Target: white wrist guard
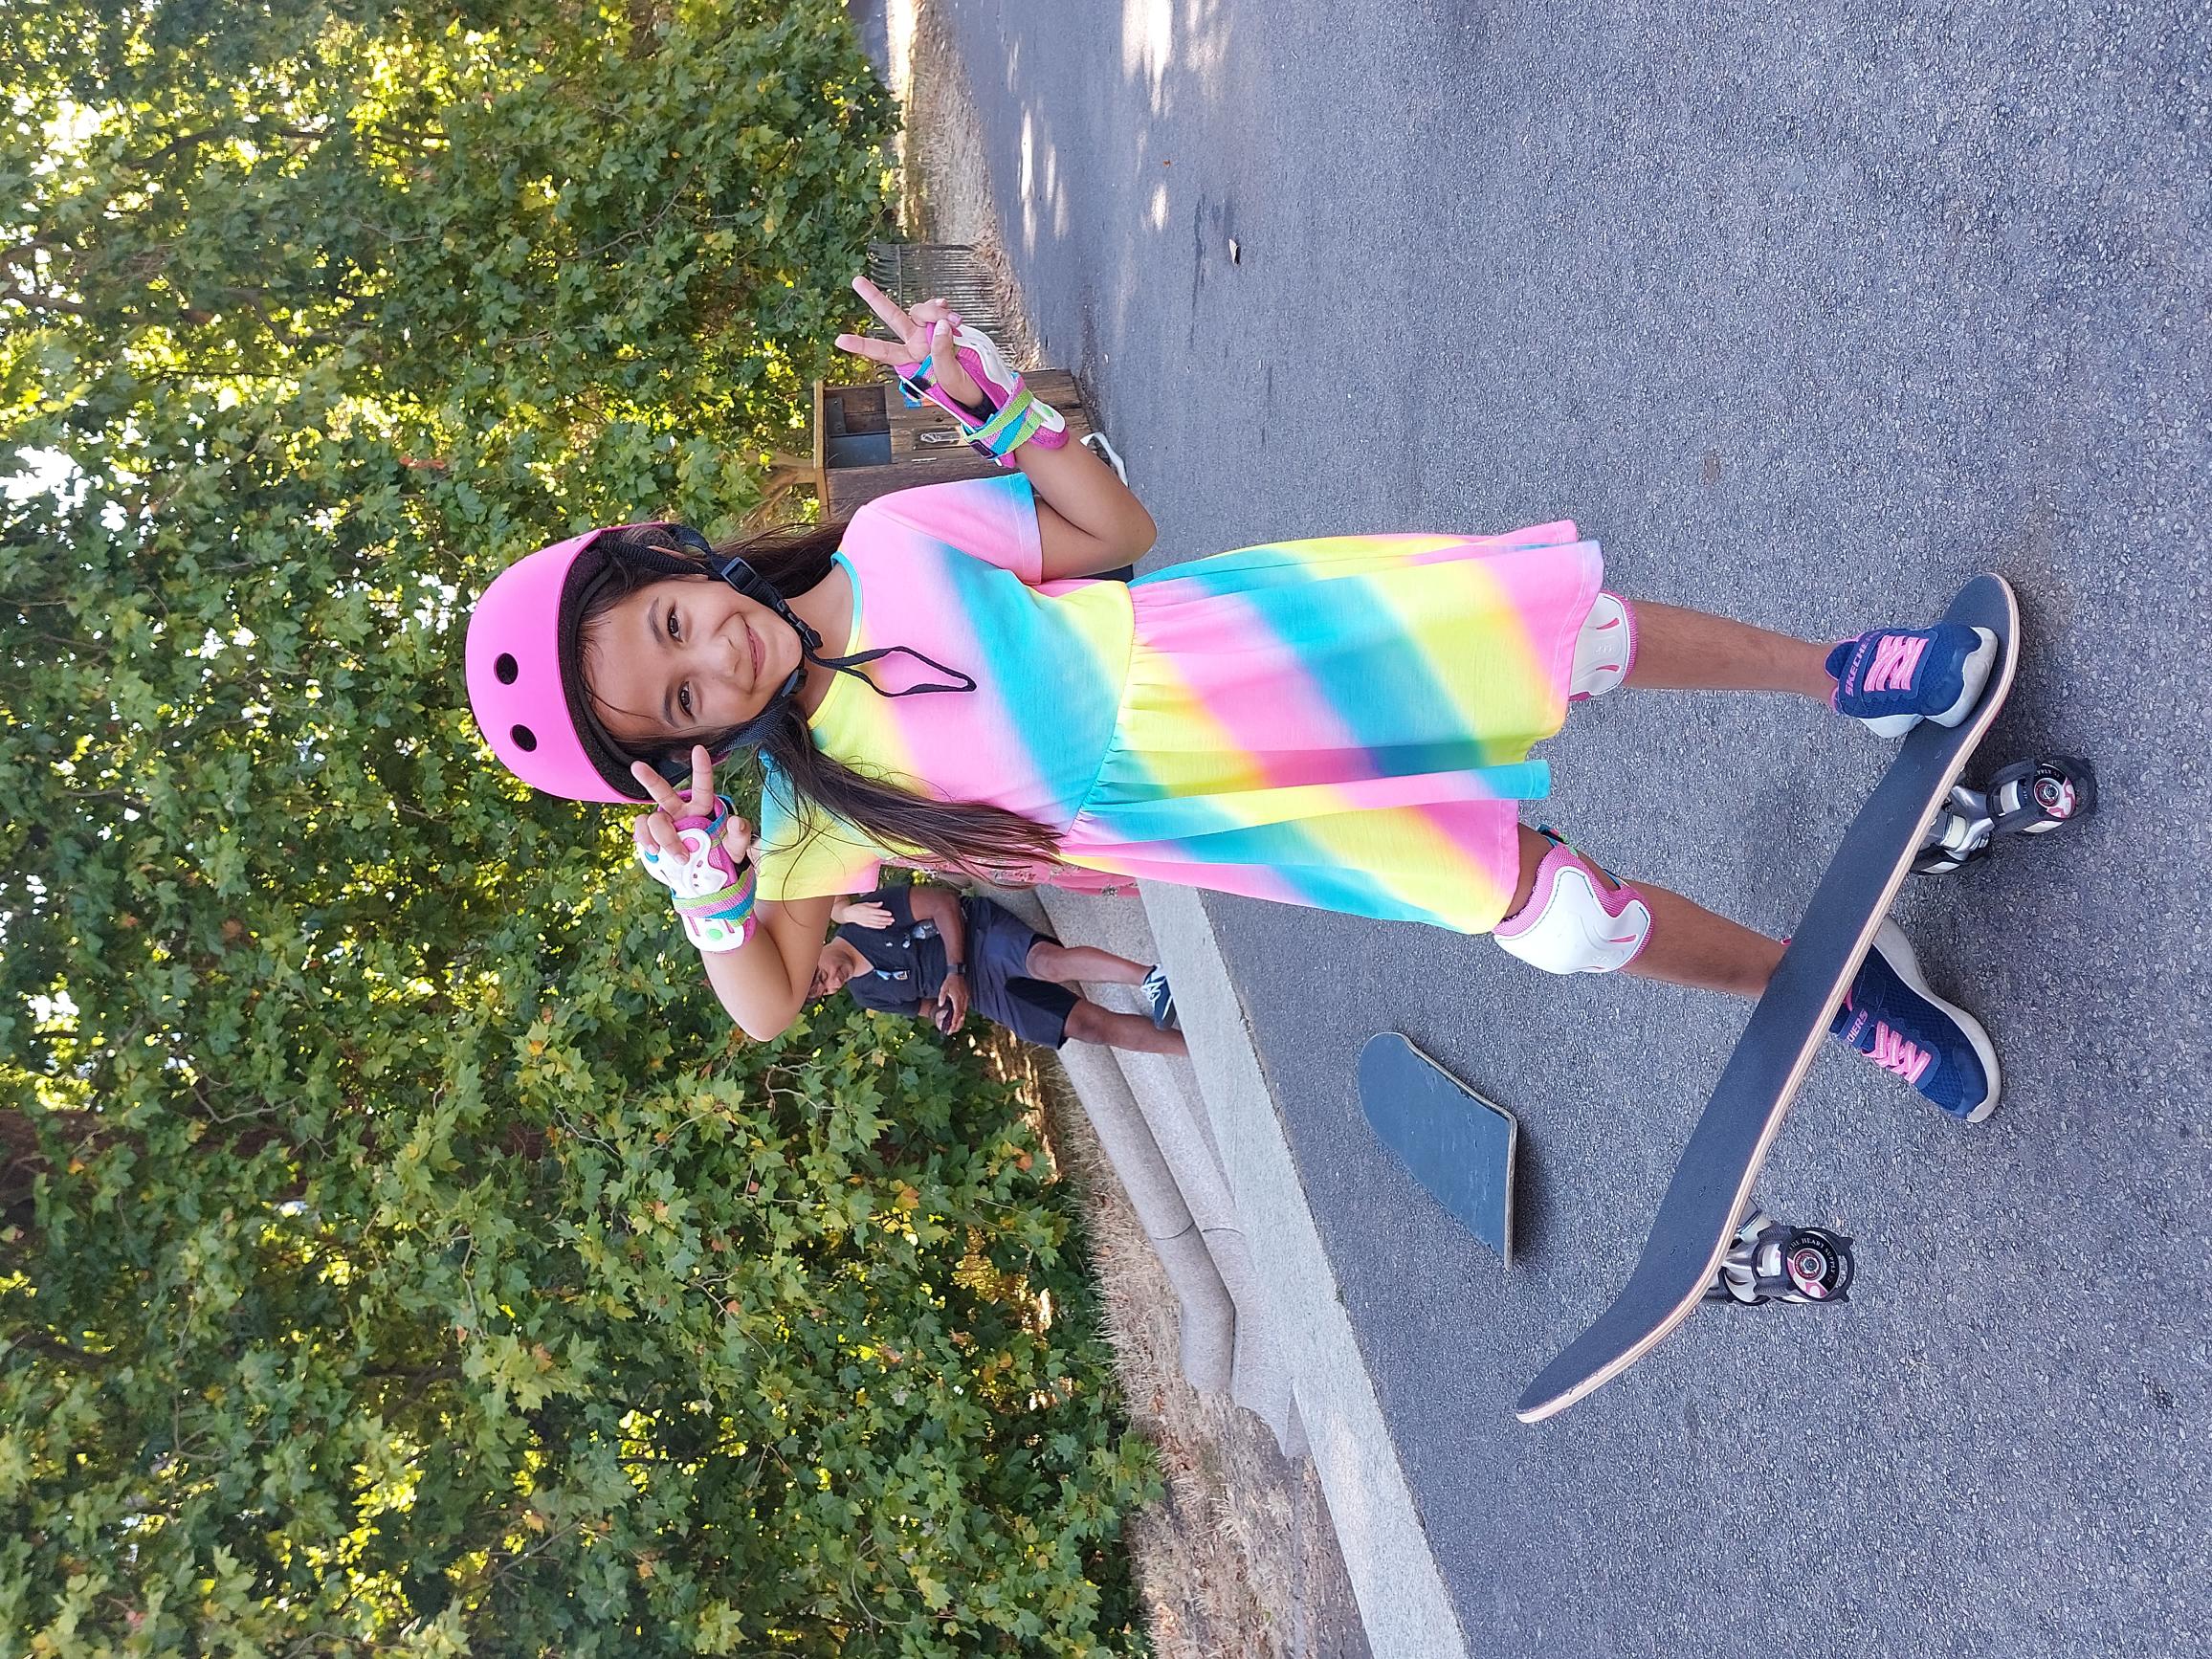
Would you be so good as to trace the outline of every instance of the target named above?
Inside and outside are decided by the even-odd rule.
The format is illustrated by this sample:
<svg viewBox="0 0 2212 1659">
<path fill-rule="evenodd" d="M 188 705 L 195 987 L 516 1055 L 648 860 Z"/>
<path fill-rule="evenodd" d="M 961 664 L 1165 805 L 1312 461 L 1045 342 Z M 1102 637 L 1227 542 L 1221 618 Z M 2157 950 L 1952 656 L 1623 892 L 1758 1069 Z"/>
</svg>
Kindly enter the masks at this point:
<svg viewBox="0 0 2212 1659">
<path fill-rule="evenodd" d="M 691 815 L 677 820 L 675 829 L 688 855 L 681 861 L 640 837 L 636 854 L 646 873 L 672 890 L 675 906 L 688 938 L 701 952 L 718 953 L 737 950 L 750 939 L 755 929 L 756 876 L 750 859 L 739 864 L 721 844 L 720 837 L 733 807 L 729 800 L 718 796 L 713 816 Z"/>
</svg>

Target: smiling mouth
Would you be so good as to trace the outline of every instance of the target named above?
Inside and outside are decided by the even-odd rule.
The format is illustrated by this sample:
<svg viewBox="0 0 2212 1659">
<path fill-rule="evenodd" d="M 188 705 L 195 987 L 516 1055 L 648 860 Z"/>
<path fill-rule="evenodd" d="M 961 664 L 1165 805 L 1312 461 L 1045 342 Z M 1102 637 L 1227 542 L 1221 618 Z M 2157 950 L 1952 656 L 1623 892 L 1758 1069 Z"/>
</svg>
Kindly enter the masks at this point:
<svg viewBox="0 0 2212 1659">
<path fill-rule="evenodd" d="M 763 658 L 763 649 L 761 640 L 749 624 L 745 625 L 755 683 L 758 684 L 762 676 Z"/>
</svg>

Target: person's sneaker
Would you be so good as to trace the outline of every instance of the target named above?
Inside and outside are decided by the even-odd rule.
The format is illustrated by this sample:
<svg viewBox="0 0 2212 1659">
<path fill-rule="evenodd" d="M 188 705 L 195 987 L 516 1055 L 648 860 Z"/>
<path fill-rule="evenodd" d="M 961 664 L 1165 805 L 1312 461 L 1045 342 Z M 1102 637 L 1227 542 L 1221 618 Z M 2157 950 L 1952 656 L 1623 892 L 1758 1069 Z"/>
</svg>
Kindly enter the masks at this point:
<svg viewBox="0 0 2212 1659">
<path fill-rule="evenodd" d="M 1998 657 L 1999 640 L 1991 630 L 1956 624 L 1941 624 L 1923 630 L 1876 629 L 1836 645 L 1825 660 L 1826 673 L 1837 682 L 1831 700 L 1838 712 L 1859 719 L 1882 737 L 1901 736 L 1923 719 L 1944 727 L 1956 727 L 1977 704 Z"/>
<path fill-rule="evenodd" d="M 1141 983 L 1141 989 L 1148 1002 L 1151 1020 L 1157 1029 L 1166 1030 L 1181 1029 L 1172 990 L 1161 967 L 1157 965 L 1149 969 Z"/>
<path fill-rule="evenodd" d="M 1949 1115 L 1971 1124 L 1986 1118 L 1998 1105 L 2001 1079 L 1997 1056 L 1985 1030 L 1973 1016 L 1935 995 L 1926 983 L 1910 943 L 1894 921 L 1884 921 L 1831 1029 L 1835 1036 L 1881 1068 L 1902 1077 Z"/>
</svg>

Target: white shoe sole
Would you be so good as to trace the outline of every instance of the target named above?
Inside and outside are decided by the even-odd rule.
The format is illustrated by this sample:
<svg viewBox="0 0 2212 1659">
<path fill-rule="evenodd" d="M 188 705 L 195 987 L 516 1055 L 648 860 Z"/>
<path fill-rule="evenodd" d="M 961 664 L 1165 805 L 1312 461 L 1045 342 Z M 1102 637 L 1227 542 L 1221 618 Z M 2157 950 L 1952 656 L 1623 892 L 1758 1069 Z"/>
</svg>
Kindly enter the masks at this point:
<svg viewBox="0 0 2212 1659">
<path fill-rule="evenodd" d="M 1998 637 L 1989 629 L 1976 628 L 1974 630 L 1982 642 L 1962 664 L 1962 690 L 1959 698 L 1946 710 L 1930 718 L 1935 724 L 1949 729 L 1958 726 L 1978 704 L 1995 665 L 1999 645 Z"/>
<path fill-rule="evenodd" d="M 1928 984 L 1908 938 L 1893 920 L 1885 920 L 1870 947 L 1881 954 L 1903 982 L 1918 995 L 1949 1015 L 1965 1034 L 1984 1069 L 1989 1091 L 1981 1103 L 1959 1121 L 1980 1123 L 1996 1111 L 2002 1093 L 2002 1074 L 1996 1052 L 1984 1028 L 1974 1016 L 1936 994 Z"/>
</svg>

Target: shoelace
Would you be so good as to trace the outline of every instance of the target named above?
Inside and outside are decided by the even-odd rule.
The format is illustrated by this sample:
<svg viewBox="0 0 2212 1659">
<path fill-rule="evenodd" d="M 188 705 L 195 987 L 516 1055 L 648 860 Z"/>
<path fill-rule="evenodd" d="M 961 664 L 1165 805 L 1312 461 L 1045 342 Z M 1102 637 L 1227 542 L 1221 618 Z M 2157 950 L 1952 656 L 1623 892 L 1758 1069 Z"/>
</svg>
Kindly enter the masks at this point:
<svg viewBox="0 0 2212 1659">
<path fill-rule="evenodd" d="M 1921 657 L 1929 642 L 1924 636 L 1888 635 L 1876 641 L 1872 664 L 1863 678 L 1861 690 L 1866 693 L 1911 693 Z"/>
<path fill-rule="evenodd" d="M 1896 1074 L 1916 1086 L 1935 1057 L 1931 1051 L 1914 1044 L 1885 1023 L 1877 1021 L 1868 1055 L 1874 1065 Z"/>
</svg>

